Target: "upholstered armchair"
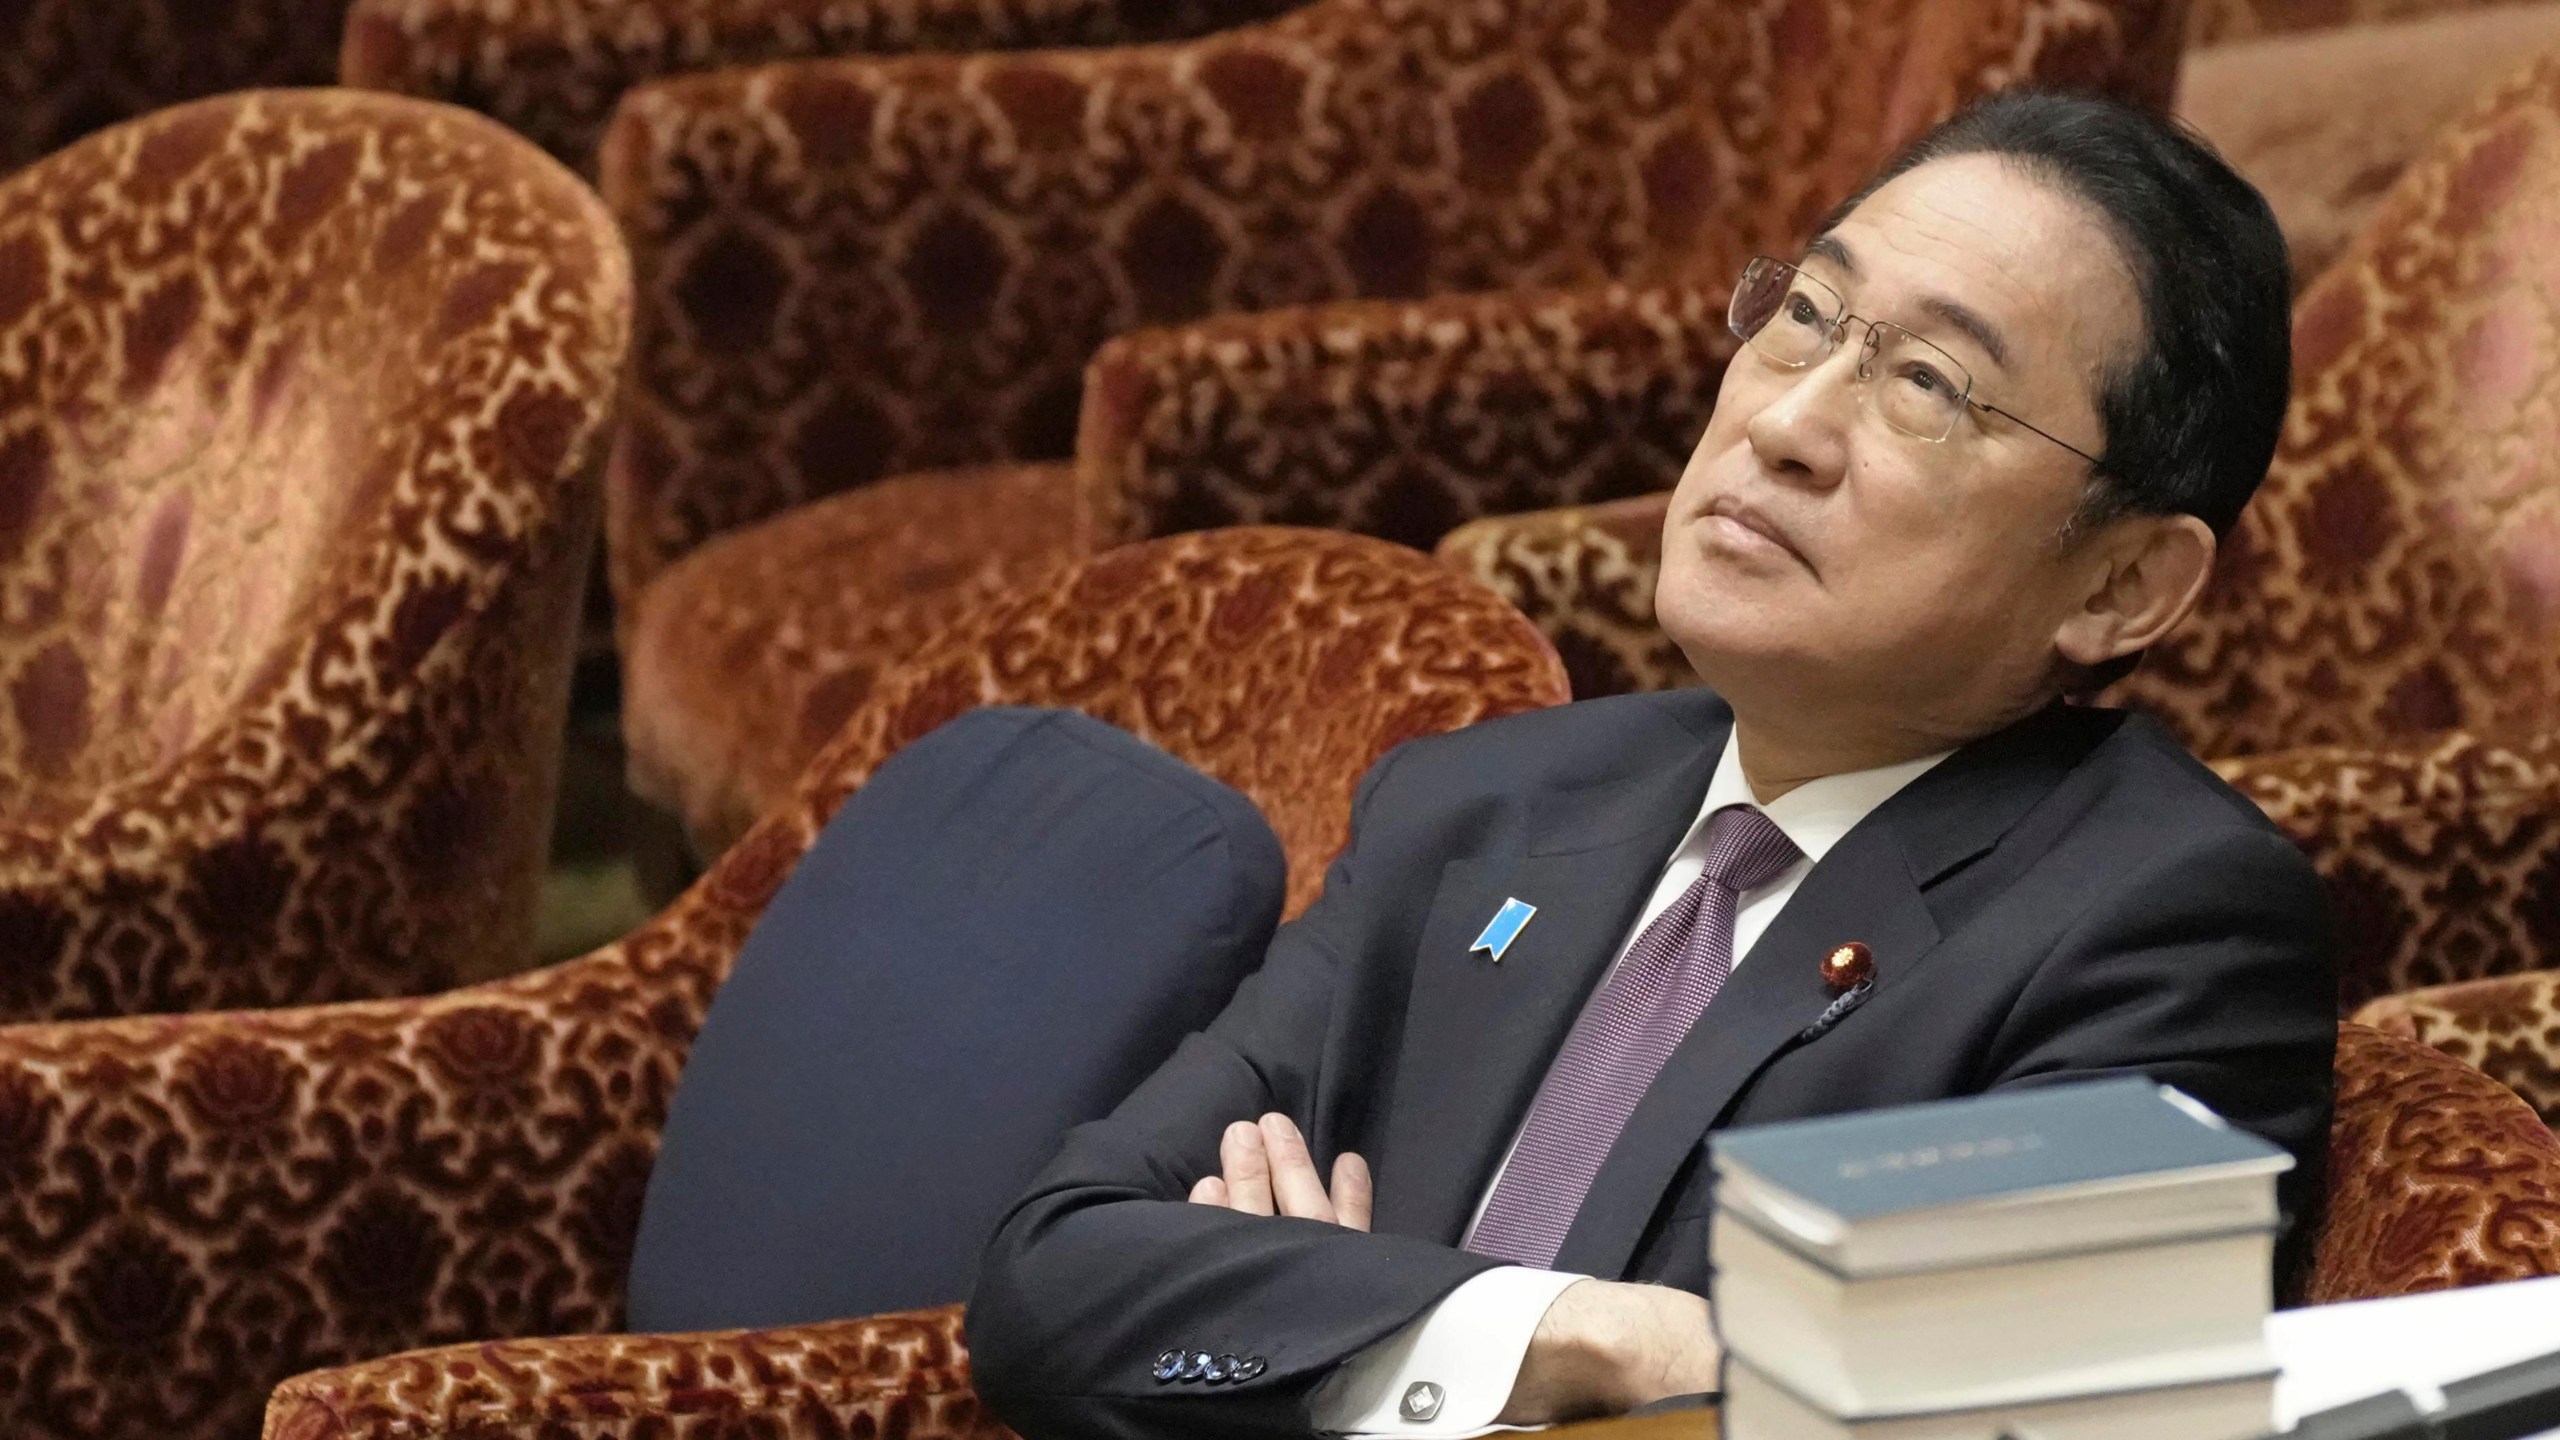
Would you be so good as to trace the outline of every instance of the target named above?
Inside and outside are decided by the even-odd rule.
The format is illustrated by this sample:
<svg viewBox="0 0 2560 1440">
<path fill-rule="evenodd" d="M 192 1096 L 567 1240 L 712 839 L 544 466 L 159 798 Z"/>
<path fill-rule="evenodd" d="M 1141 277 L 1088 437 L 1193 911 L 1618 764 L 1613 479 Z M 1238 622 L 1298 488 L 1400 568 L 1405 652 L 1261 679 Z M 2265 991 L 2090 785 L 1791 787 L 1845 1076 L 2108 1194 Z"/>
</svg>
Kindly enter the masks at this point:
<svg viewBox="0 0 2560 1440">
<path fill-rule="evenodd" d="M 816 1325 L 698 1336 L 609 1336 L 450 1347 L 296 1377 L 277 1392 L 268 1414 L 267 1440 L 385 1440 L 422 1434 L 469 1434 L 476 1440 L 535 1440 L 574 1425 L 582 1440 L 753 1434 L 784 1440 L 866 1434 L 914 1436 L 918 1440 L 1002 1440 L 1010 1434 L 975 1402 L 957 1308 Z M 2353 1025 L 2342 1027 L 2337 1065 L 2339 1089 L 2323 1214 L 2299 1301 L 2318 1304 L 2560 1273 L 2560 1144 L 2510 1092 L 2434 1050 Z"/>
<path fill-rule="evenodd" d="M 340 83 L 454 102 L 497 118 L 580 171 L 589 171 L 612 107 L 629 87 L 656 77 L 811 56 L 1020 50 L 1172 40 L 1263 18 L 1303 0 L 355 0 L 347 13 Z"/>
<path fill-rule="evenodd" d="M 194 99 L 253 87 L 327 85 L 335 74 L 343 19 L 350 0 L 13 0 L 0 6 L 0 176 L 107 126 Z"/>
<path fill-rule="evenodd" d="M 2537 969 L 2560 952 L 2560 755 L 2550 717 L 2560 711 L 2560 612 L 2550 599 L 2560 566 L 2560 424 L 2550 347 L 2560 275 L 2544 237 L 2560 217 L 2560 59 L 2544 58 L 2496 89 L 2402 178 L 2346 259 L 2304 294 L 2296 315 L 2294 398 L 2271 475 L 2230 539 L 2201 611 L 2113 697 L 2155 711 L 2311 852 L 2330 884 L 2343 926 L 2342 1005 L 2422 985 Z M 1451 535 L 1440 553 L 1537 617 L 1582 680 L 1608 687 L 1685 683 L 1692 677 L 1652 622 L 1650 598 L 1665 500 L 1660 495 L 1608 506 L 1486 521 Z"/>
<path fill-rule="evenodd" d="M 2358 1012 L 2357 1020 L 2444 1051 L 2506 1084 L 2536 1109 L 2546 1123 L 2560 1130 L 2560 969 L 2425 987 L 2371 1001 Z"/>
<path fill-rule="evenodd" d="M 1507 293 L 1416 302 L 1350 302 L 1141 332 L 1109 342 L 1093 363 L 1075 461 L 896 477 L 709 541 L 641 593 L 629 621 L 623 690 L 634 787 L 680 817 L 701 853 L 718 854 L 774 802 L 885 668 L 982 604 L 1110 541 L 1231 524 L 1285 523 L 1367 533 L 1423 547 L 1463 515 L 1670 483 L 1697 428 L 1702 425 L 1729 347 L 1719 324 L 1723 297 L 1694 287 L 1610 288 L 1527 297 Z M 1300 431 L 1296 419 L 1321 406 L 1347 418 L 1338 427 Z"/>
<path fill-rule="evenodd" d="M 601 509 L 600 464 L 629 334 L 629 271 L 609 214 L 573 176 L 489 121 L 395 97 L 281 90 L 207 100 L 110 130 L 0 182 L 0 687 L 0 1021 L 291 1003 L 425 991 L 453 983 L 465 962 L 514 965 L 529 947 L 552 813 L 576 608 Z"/>
<path fill-rule="evenodd" d="M 1787 247 L 1898 142 L 1967 97 L 2016 79 L 2093 83 L 2163 99 L 2175 61 L 2179 3 L 1778 4 L 1778 0 L 1511 0 L 1466 10 L 1399 0 L 1322 0 L 1277 20 L 1170 47 L 1036 56 L 815 61 L 653 83 L 630 93 L 607 140 L 602 184 L 633 238 L 648 299 L 635 401 L 610 480 L 609 546 L 628 669 L 627 730 L 639 790 L 685 815 L 706 852 L 733 836 L 805 748 L 750 776 L 726 765 L 783 743 L 770 720 L 801 713 L 798 696 L 762 712 L 721 700 L 799 686 L 844 694 L 975 593 L 1099 545 L 1212 524 L 1264 521 L 1352 526 L 1418 546 L 1484 512 L 1626 493 L 1658 483 L 1662 458 L 1545 466 L 1643 406 L 1683 424 L 1699 397 L 1659 392 L 1580 418 L 1538 413 L 1554 386 L 1429 393 L 1432 377 L 1477 367 L 1469 348 L 1535 349 L 1508 324 L 1587 342 L 1592 324 L 1660 324 L 1636 305 L 1566 296 L 1526 317 L 1451 296 L 1501 287 L 1722 286 L 1754 250 Z M 1298 383 L 1347 354 L 1389 374 L 1398 393 L 1337 392 L 1326 399 L 1370 407 L 1363 434 L 1292 435 Z M 779 515 L 682 575 L 661 574 L 710 538 Z M 1135 339 L 1085 372 L 1115 334 L 1209 316 L 1230 318 Z"/>
<path fill-rule="evenodd" d="M 1288 855 L 1290 912 L 1310 902 L 1347 830 L 1353 786 L 1376 757 L 1402 740 L 1564 700 L 1563 675 L 1540 634 L 1495 597 L 1423 557 L 1370 539 L 1302 531 L 1239 529 L 1118 549 L 979 614 L 882 679 L 792 795 L 666 911 L 622 940 L 566 964 L 429 998 L 290 1010 L 0 1027 L 0 1277 L 0 1432 L 18 1440 L 84 1440 L 103 1435 L 245 1440 L 269 1387 L 296 1372 L 425 1345 L 602 1331 L 617 1325 L 639 1205 L 673 1087 L 709 1002 L 757 914 L 825 819 L 883 758 L 978 703 L 1068 705 L 1151 739 L 1256 800 Z M 912 1337 L 816 1347 L 798 1379 L 838 1364 L 847 1395 L 921 1358 L 933 1341 Z M 784 1372 L 711 1361 L 707 1394 L 733 1382 L 787 1388 Z"/>
</svg>

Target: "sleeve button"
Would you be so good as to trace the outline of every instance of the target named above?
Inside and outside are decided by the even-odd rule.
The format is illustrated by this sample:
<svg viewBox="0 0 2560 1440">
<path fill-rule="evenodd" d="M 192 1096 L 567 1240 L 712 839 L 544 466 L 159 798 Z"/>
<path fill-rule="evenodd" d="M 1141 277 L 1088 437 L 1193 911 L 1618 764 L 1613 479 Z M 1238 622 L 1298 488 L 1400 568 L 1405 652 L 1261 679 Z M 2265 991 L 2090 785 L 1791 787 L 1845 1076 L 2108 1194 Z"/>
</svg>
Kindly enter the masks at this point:
<svg viewBox="0 0 2560 1440">
<path fill-rule="evenodd" d="M 1159 1384 L 1171 1382 L 1179 1377 L 1185 1360 L 1184 1352 L 1178 1349 L 1164 1351 L 1157 1357 L 1152 1368 L 1153 1377 Z"/>
<path fill-rule="evenodd" d="M 1207 1352 L 1192 1352 L 1182 1366 L 1178 1378 L 1184 1382 L 1195 1382 L 1204 1379 L 1210 1366 L 1214 1363 L 1214 1357 Z"/>
<path fill-rule="evenodd" d="M 1202 1379 L 1209 1384 L 1222 1384 L 1229 1381 L 1238 1362 L 1237 1357 L 1231 1354 L 1222 1354 L 1212 1358 L 1203 1373 Z"/>
<path fill-rule="evenodd" d="M 1249 1356 L 1239 1360 L 1230 1373 L 1232 1382 L 1239 1383 L 1250 1381 L 1263 1373 L 1267 1367 L 1262 1356 Z"/>
</svg>

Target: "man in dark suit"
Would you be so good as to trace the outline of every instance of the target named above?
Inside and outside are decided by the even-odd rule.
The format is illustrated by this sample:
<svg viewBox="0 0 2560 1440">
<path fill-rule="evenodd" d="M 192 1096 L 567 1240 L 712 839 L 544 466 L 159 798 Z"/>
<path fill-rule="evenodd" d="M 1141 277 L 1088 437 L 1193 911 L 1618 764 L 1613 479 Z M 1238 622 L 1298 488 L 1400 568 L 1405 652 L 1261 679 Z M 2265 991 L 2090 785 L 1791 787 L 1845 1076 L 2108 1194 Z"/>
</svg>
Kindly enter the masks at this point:
<svg viewBox="0 0 2560 1440">
<path fill-rule="evenodd" d="M 2185 615 L 2272 451 L 2289 375 L 2284 245 L 2261 198 L 2200 144 L 2152 119 L 2096 101 L 2026 95 L 1984 104 L 1931 133 L 1839 212 L 1797 262 L 1753 261 L 1731 303 L 1740 348 L 1668 516 L 1656 609 L 1710 688 L 1571 705 L 1400 747 L 1363 782 L 1348 849 L 1227 1010 L 1104 1122 L 1081 1128 L 992 1240 L 969 1319 L 978 1386 L 997 1413 L 1032 1437 L 1451 1435 L 1619 1410 L 1717 1383 L 1708 1290 L 1706 1137 L 1712 1129 L 2134 1071 L 2175 1085 L 2298 1156 L 2284 1198 L 2297 1216 L 2316 1192 L 2335 1031 L 2325 906 L 2310 866 L 2260 815 L 2148 720 L 2063 702 L 2122 670 Z"/>
</svg>

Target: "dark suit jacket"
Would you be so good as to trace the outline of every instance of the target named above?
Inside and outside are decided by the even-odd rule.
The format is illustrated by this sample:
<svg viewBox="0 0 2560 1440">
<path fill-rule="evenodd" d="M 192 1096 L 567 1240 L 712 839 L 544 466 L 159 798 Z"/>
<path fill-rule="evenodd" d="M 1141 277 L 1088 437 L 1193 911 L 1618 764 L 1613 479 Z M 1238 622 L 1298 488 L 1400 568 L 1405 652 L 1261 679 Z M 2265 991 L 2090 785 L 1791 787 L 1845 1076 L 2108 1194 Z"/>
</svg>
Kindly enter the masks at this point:
<svg viewBox="0 0 2560 1440">
<path fill-rule="evenodd" d="M 1275 937 L 1262 970 L 1107 1120 L 1080 1128 L 991 1240 L 968 1321 L 977 1386 L 996 1413 L 1032 1438 L 1306 1435 L 1309 1394 L 1328 1373 L 1494 1263 L 1453 1248 L 1548 1066 L 1696 813 L 1731 726 L 1730 711 L 1707 691 L 1586 701 L 1403 745 L 1363 781 L 1349 845 L 1313 908 Z M 2058 706 L 1965 747 L 1877 808 L 1812 869 L 1644 1097 L 1596 1179 L 1556 1261 L 1557 1269 L 1706 1290 L 1709 1130 L 2132 1071 L 2174 1084 L 2298 1157 L 2283 1192 L 2293 1214 L 2315 1190 L 2329 1115 L 2336 996 L 2325 901 L 2311 866 L 2284 837 L 2151 721 L 2119 712 Z M 1296 1118 L 1318 1155 L 1360 1151 L 1376 1176 L 1375 1234 L 1181 1203 L 1191 1183 L 1215 1170 L 1222 1127 L 1276 1108 Z M 1831 1001 L 1818 961 L 1852 939 L 1872 947 L 1877 984 L 1867 1001 L 1818 1037 L 1804 1034 Z M 1151 1367 L 1172 1347 L 1263 1360 L 1241 1384 L 1159 1383 Z M 1468 947 L 1508 896 L 1539 907 L 1498 965 Z"/>
</svg>

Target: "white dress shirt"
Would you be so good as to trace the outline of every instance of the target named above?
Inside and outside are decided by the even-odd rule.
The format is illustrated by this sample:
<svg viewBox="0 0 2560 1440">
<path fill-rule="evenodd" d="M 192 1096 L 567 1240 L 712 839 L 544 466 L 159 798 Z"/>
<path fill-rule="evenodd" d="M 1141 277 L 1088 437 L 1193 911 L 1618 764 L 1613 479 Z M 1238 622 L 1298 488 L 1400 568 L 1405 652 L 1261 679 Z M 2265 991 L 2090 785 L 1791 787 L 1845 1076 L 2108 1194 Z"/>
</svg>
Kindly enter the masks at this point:
<svg viewBox="0 0 2560 1440">
<path fill-rule="evenodd" d="M 1537 1325 L 1560 1292 L 1586 1276 L 1507 1265 L 1475 1276 L 1410 1324 L 1341 1366 L 1315 1393 L 1312 1413 L 1317 1429 L 1357 1436 L 1399 1436 L 1446 1440 L 1511 1428 L 1492 1423 L 1507 1403 Z M 1738 897 L 1732 953 L 1737 968 L 1816 863 L 1866 815 L 1953 752 L 1947 751 L 1907 762 L 1808 781 L 1761 808 L 1804 856 L 1773 880 Z M 1647 926 L 1691 886 L 1706 866 L 1708 818 L 1729 805 L 1757 805 L 1729 736 L 1694 823 L 1672 853 L 1646 905 L 1618 948 L 1612 972 Z M 1403 1419 L 1400 1407 L 1410 1385 L 1423 1380 L 1441 1387 L 1441 1405 L 1431 1421 Z M 1468 1223 L 1470 1239 L 1511 1157 L 1508 1149 Z"/>
</svg>

